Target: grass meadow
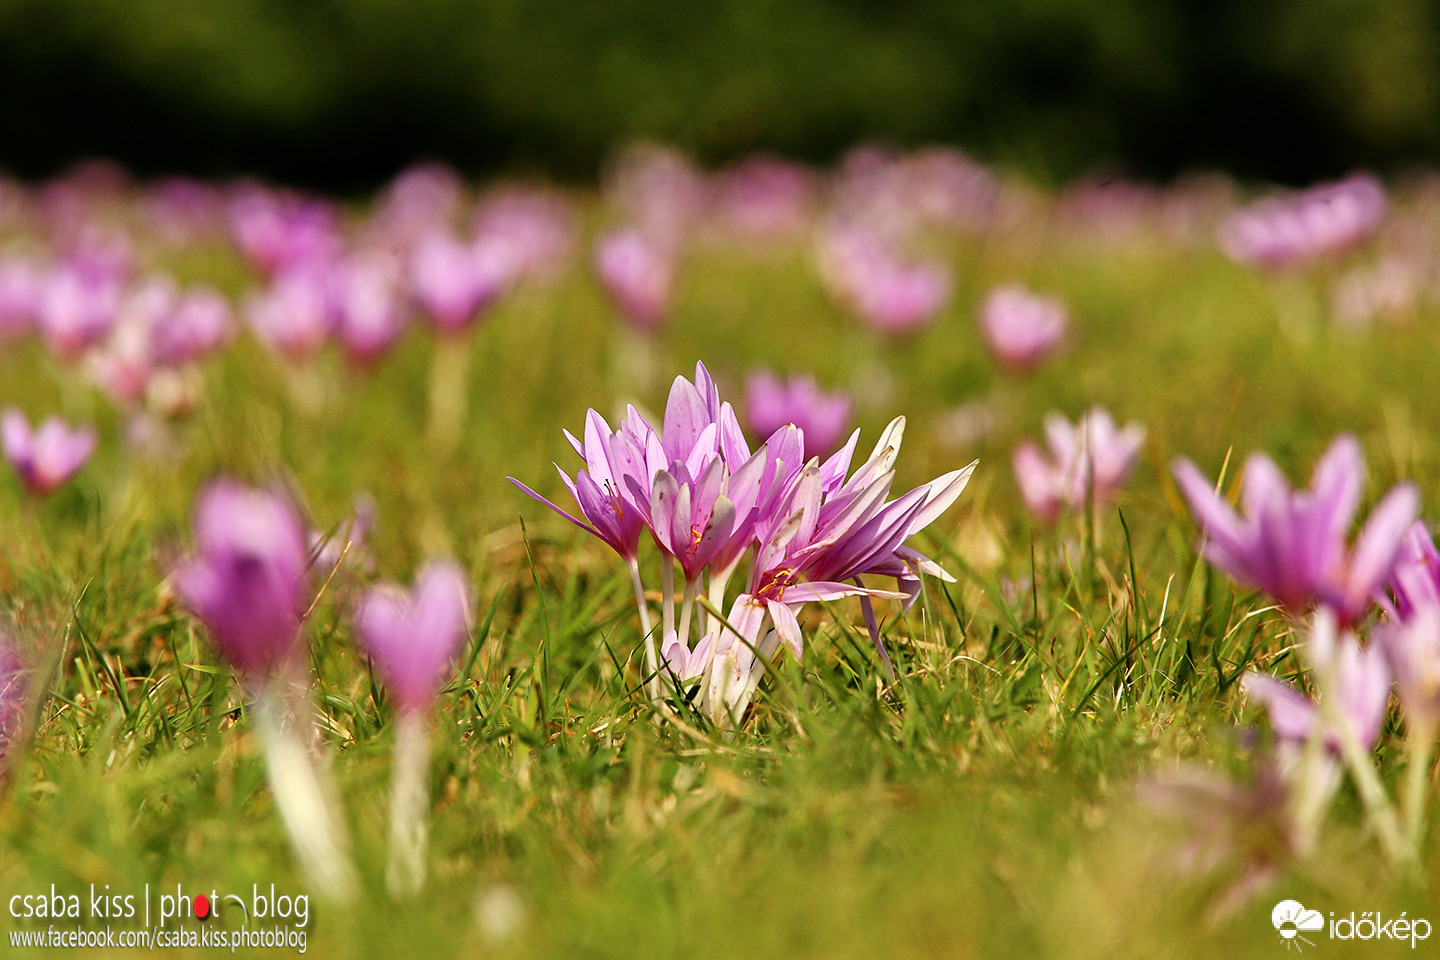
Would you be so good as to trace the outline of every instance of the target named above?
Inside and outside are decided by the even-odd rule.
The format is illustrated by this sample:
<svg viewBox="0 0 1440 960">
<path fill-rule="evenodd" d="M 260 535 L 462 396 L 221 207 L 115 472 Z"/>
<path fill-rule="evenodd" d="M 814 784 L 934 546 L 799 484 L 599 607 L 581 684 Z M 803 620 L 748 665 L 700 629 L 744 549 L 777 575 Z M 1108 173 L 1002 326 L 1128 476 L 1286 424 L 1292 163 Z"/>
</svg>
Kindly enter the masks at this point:
<svg viewBox="0 0 1440 960">
<path fill-rule="evenodd" d="M 1356 433 L 1367 455 L 1366 507 L 1401 478 L 1420 486 L 1427 520 L 1440 519 L 1440 306 L 1422 301 L 1398 321 L 1349 330 L 1326 320 L 1328 265 L 1272 277 L 1231 263 L 1206 233 L 1182 242 L 1149 225 L 1116 237 L 1043 215 L 999 229 L 932 239 L 955 279 L 949 306 L 934 324 L 900 341 L 881 337 L 826 298 L 806 244 L 698 246 L 686 257 L 669 321 L 649 339 L 620 323 L 582 255 L 551 284 L 523 288 L 488 311 L 469 339 L 465 428 L 451 450 L 426 439 L 433 337 L 419 324 L 373 369 L 354 369 L 332 347 L 300 369 L 245 336 L 203 364 L 203 399 L 158 445 L 127 443 L 127 421 L 86 381 L 35 342 L 17 341 L 0 352 L 0 401 L 97 425 L 101 444 L 74 481 L 43 501 L 0 481 L 0 587 L 10 631 L 34 667 L 31 746 L 16 753 L 0 801 L 0 893 L 195 891 L 305 890 L 270 793 L 244 693 L 166 579 L 190 549 L 195 493 L 216 474 L 285 485 L 318 531 L 339 529 L 361 491 L 375 499 L 375 529 L 327 583 L 305 626 L 318 714 L 364 889 L 349 907 L 311 902 L 306 953 L 317 957 L 700 958 L 1277 957 L 1284 949 L 1269 921 L 1274 902 L 1290 897 L 1324 912 L 1440 917 L 1425 881 L 1440 878 L 1438 847 L 1426 844 L 1419 879 L 1387 866 L 1350 785 L 1342 787 L 1314 851 L 1250 897 L 1230 897 L 1243 862 L 1187 863 L 1190 825 L 1156 815 L 1137 787 L 1186 763 L 1243 780 L 1269 735 L 1263 711 L 1240 694 L 1245 669 L 1293 676 L 1297 638 L 1285 617 L 1197 556 L 1198 533 L 1168 469 L 1183 454 L 1233 490 L 1244 455 L 1265 450 L 1299 483 L 1337 432 Z M 689 376 L 700 359 L 737 403 L 752 368 L 809 372 L 854 396 L 863 453 L 894 415 L 909 420 L 896 483 L 901 490 L 979 458 L 969 488 L 915 543 L 957 576 L 953 585 L 929 577 L 913 610 L 879 606 L 897 677 L 887 680 L 853 600 L 806 608 L 804 659 L 782 658 L 734 735 L 660 718 L 640 690 L 640 637 L 627 573 L 608 550 L 511 487 L 508 474 L 561 501 L 552 460 L 575 469 L 562 429 L 579 430 L 587 408 L 661 410 L 672 377 Z M 349 608 L 374 579 L 408 581 L 427 556 L 454 555 L 475 589 L 473 628 L 434 710 L 428 885 L 414 899 L 391 899 L 383 883 L 393 728 L 382 687 L 355 644 Z M 1097 404 L 1149 431 L 1136 471 L 1114 502 L 1043 525 L 1023 507 L 1009 458 L 1052 409 L 1072 418 Z M 1064 299 L 1072 316 L 1065 350 L 1026 377 L 1005 372 L 988 355 L 974 315 L 989 288 L 1013 279 Z M 220 244 L 171 256 L 176 278 L 204 278 L 239 296 L 248 280 L 239 259 Z M 1316 956 L 1388 955 L 1409 945 L 1319 943 Z M 1378 749 L 1383 777 L 1399 780 L 1394 718 Z M 652 590 L 658 559 L 641 553 Z"/>
</svg>

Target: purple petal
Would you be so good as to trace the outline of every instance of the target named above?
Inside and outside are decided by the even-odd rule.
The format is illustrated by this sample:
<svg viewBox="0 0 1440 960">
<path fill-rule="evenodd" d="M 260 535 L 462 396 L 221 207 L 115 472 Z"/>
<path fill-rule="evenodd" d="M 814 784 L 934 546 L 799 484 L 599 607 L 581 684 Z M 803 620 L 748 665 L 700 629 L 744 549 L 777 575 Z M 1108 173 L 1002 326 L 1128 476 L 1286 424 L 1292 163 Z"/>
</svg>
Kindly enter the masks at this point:
<svg viewBox="0 0 1440 960">
<path fill-rule="evenodd" d="M 686 460 L 694 448 L 703 430 L 712 423 L 705 400 L 693 385 L 682 377 L 677 377 L 672 385 L 665 411 L 661 439 L 667 462 Z"/>
<path fill-rule="evenodd" d="M 1276 735 L 1284 739 L 1302 742 L 1308 738 L 1316 718 L 1316 708 L 1309 699 L 1293 687 L 1272 677 L 1248 671 L 1241 680 L 1242 688 L 1246 694 L 1265 706 Z"/>
<path fill-rule="evenodd" d="M 1415 520 L 1419 509 L 1419 495 L 1411 484 L 1401 484 L 1391 490 L 1372 512 L 1355 545 L 1351 556 L 1344 590 L 1347 610 L 1352 616 L 1357 615 L 1367 606 L 1373 593 L 1391 575 L 1404 535 Z"/>
<path fill-rule="evenodd" d="M 1347 535 L 1359 505 L 1364 483 L 1364 463 L 1359 444 L 1355 437 L 1347 434 L 1336 438 L 1317 463 L 1312 478 L 1311 487 L 1327 533 L 1332 539 L 1341 540 Z"/>
<path fill-rule="evenodd" d="M 776 601 L 767 601 L 767 606 L 776 634 L 788 644 L 796 659 L 803 657 L 803 639 L 800 626 L 794 610 L 786 604 Z"/>
<path fill-rule="evenodd" d="M 651 491 L 650 512 L 650 528 L 660 545 L 673 555 L 677 551 L 672 539 L 672 533 L 677 519 L 677 503 L 682 488 L 668 471 L 661 471 L 655 475 Z"/>
<path fill-rule="evenodd" d="M 600 538 L 600 532 L 585 521 L 578 518 L 569 512 L 555 504 L 547 498 L 541 495 L 514 477 L 507 477 L 508 480 L 529 497 L 545 505 L 583 530 Z"/>
</svg>

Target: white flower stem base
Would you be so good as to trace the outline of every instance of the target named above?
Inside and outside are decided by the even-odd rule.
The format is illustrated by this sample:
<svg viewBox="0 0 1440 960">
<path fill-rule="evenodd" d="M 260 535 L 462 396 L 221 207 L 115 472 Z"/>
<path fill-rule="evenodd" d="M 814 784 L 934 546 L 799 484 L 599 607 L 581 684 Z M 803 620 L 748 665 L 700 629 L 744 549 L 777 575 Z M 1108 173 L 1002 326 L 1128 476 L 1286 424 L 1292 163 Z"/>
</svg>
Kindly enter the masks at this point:
<svg viewBox="0 0 1440 960">
<path fill-rule="evenodd" d="M 1412 856 L 1418 860 L 1424 841 L 1425 813 L 1431 773 L 1431 760 L 1436 731 L 1432 725 L 1407 730 L 1407 749 L 1408 755 L 1403 813 L 1406 846 Z"/>
<path fill-rule="evenodd" d="M 633 558 L 627 558 L 627 565 L 630 573 L 644 636 L 645 652 L 645 669 L 648 677 L 647 692 L 652 702 L 659 703 L 660 695 L 658 668 L 657 644 L 637 560 Z"/>
<path fill-rule="evenodd" d="M 404 711 L 397 718 L 392 785 L 390 855 L 386 878 L 389 892 L 397 898 L 417 894 L 424 884 L 426 869 L 428 791 L 427 786 L 431 744 L 425 717 L 421 711 Z"/>
<path fill-rule="evenodd" d="M 300 865 L 319 895 L 331 901 L 342 902 L 353 898 L 356 888 L 355 875 L 347 854 L 344 827 L 332 817 L 331 797 L 322 770 L 315 765 L 304 741 L 286 721 L 286 708 L 279 680 L 262 686 L 256 702 L 256 717 L 272 791 Z"/>
</svg>

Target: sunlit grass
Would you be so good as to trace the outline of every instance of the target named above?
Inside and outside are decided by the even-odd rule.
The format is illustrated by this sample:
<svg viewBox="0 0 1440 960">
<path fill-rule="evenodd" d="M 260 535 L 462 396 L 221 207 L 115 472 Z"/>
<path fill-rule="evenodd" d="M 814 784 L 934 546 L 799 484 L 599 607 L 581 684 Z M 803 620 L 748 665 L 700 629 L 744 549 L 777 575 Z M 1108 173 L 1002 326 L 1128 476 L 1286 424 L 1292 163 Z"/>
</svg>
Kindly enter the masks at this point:
<svg viewBox="0 0 1440 960">
<path fill-rule="evenodd" d="M 1324 909 L 1440 915 L 1418 890 L 1388 874 L 1347 787 L 1315 856 L 1232 916 L 1206 921 L 1228 875 L 1174 872 L 1175 831 L 1150 817 L 1132 795 L 1137 779 L 1182 759 L 1242 773 L 1250 750 L 1235 723 L 1254 719 L 1235 682 L 1252 665 L 1285 674 L 1293 641 L 1282 618 L 1195 559 L 1193 528 L 1167 474 L 1170 457 L 1184 452 L 1209 472 L 1262 448 L 1299 476 L 1339 429 L 1357 432 L 1369 456 L 1372 498 L 1401 475 L 1435 490 L 1440 399 L 1430 374 L 1440 341 L 1433 316 L 1352 336 L 1318 326 L 1302 338 L 1280 332 L 1264 283 L 1208 250 L 1104 248 L 1049 232 L 955 241 L 956 301 L 939 323 L 907 342 L 886 344 L 828 306 L 801 253 L 696 255 L 648 383 L 634 379 L 608 306 L 581 271 L 500 305 L 473 336 L 468 429 L 453 453 L 436 453 L 423 439 L 430 340 L 418 328 L 372 373 L 348 370 L 338 355 L 293 372 L 247 339 L 207 366 L 206 401 L 159 456 L 129 450 L 122 420 L 77 377 L 27 345 L 0 356 L 0 397 L 28 408 L 98 422 L 102 449 L 73 485 L 36 504 L 9 480 L 0 492 L 0 586 L 14 630 L 51 694 L 37 714 L 33 751 L 14 768 L 0 812 L 0 890 L 8 895 L 70 888 L 303 889 L 268 791 L 244 696 L 164 582 L 187 547 L 194 492 L 217 471 L 289 485 L 322 531 L 340 524 L 360 490 L 376 497 L 379 522 L 368 544 L 337 574 L 306 627 L 320 711 L 366 891 L 358 909 L 315 908 L 308 952 L 320 956 L 479 955 L 554 957 L 1277 956 L 1268 910 L 1281 895 Z M 899 486 L 981 458 L 970 488 L 920 544 L 959 577 L 951 586 L 931 581 L 911 614 L 882 611 L 899 679 L 886 684 L 855 607 L 810 608 L 804 661 L 782 660 L 737 737 L 658 718 L 639 690 L 639 636 L 625 574 L 603 550 L 505 484 L 510 473 L 554 494 L 553 461 L 571 457 L 559 429 L 630 400 L 658 410 L 670 379 L 705 359 L 730 397 L 753 365 L 808 371 L 854 392 L 868 438 L 897 413 L 910 417 Z M 371 575 L 404 581 L 434 553 L 456 555 L 476 586 L 476 625 L 434 715 L 430 885 L 414 902 L 392 903 L 383 891 L 391 724 L 383 692 L 354 646 L 348 607 Z M 1072 416 L 1097 403 L 1149 427 L 1149 443 L 1130 488 L 1092 524 L 1071 516 L 1050 530 L 1025 519 L 1009 468 L 1010 450 L 1053 408 Z M 1025 381 L 1006 378 L 984 354 L 972 310 L 991 284 L 1016 278 L 1068 300 L 1074 348 Z M 936 440 L 934 423 L 967 400 L 990 407 L 994 430 L 955 450 Z M 509 934 L 481 918 L 518 902 Z M 304 378 L 319 386 L 318 401 L 297 399 Z"/>
</svg>

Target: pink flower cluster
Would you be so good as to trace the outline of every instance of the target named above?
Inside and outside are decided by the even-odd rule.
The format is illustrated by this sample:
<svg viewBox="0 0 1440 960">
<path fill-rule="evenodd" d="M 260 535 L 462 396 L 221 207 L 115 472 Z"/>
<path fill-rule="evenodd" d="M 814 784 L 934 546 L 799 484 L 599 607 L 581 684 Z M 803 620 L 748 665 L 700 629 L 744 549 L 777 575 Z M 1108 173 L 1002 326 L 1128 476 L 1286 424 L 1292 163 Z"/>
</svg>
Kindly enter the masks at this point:
<svg viewBox="0 0 1440 960">
<path fill-rule="evenodd" d="M 1262 200 L 1233 214 L 1221 224 L 1219 238 L 1222 248 L 1236 262 L 1269 268 L 1284 267 L 1343 252 L 1367 238 L 1377 230 L 1386 212 L 1387 202 L 1384 188 L 1376 178 L 1367 174 L 1355 174 L 1340 182 L 1319 185 L 1292 195 Z"/>
<path fill-rule="evenodd" d="M 1033 443 L 1025 441 L 1015 451 L 1013 465 L 1022 496 L 1028 508 L 1039 518 L 1048 523 L 1054 523 L 1064 510 L 1082 510 L 1091 505 L 1105 502 L 1122 486 L 1132 469 L 1145 437 L 1145 428 L 1136 422 L 1119 429 L 1110 414 L 1097 406 L 1072 425 L 1063 416 L 1053 413 L 1046 417 L 1044 427 L 1049 450 L 1048 455 Z"/>
<path fill-rule="evenodd" d="M 898 245 L 885 239 L 882 234 L 862 224 L 837 222 L 821 234 L 818 251 L 822 279 L 835 298 L 845 304 L 873 328 L 885 334 L 898 335 L 914 332 L 935 321 L 949 302 L 952 283 L 949 271 L 937 260 L 908 260 L 898 249 Z"/>
<path fill-rule="evenodd" d="M 585 466 L 573 478 L 562 469 L 561 477 L 579 507 L 578 517 L 512 478 L 519 488 L 611 546 L 629 566 L 636 592 L 654 695 L 658 676 L 694 683 L 693 704 L 721 725 L 740 721 L 763 671 L 764 663 L 783 641 L 798 656 L 804 642 L 797 614 L 809 603 L 859 596 L 878 650 L 889 664 L 869 602 L 875 598 L 901 599 L 907 607 L 918 596 L 922 572 L 950 578 L 938 565 L 905 543 L 953 504 L 969 478 L 974 463 L 889 500 L 905 420 L 898 418 L 887 428 L 869 459 L 851 473 L 859 431 L 827 461 L 805 457 L 801 429 L 787 423 L 752 451 L 730 404 L 722 400 L 705 366 L 697 365 L 695 382 L 676 378 L 658 430 L 631 407 L 616 429 L 591 410 L 582 440 L 566 434 Z M 637 561 L 641 535 L 647 533 L 661 554 L 663 662 L 656 654 Z M 715 612 L 724 608 L 728 580 L 747 556 L 750 562 L 745 589 L 732 601 L 727 619 L 703 615 L 697 641 L 691 637 L 692 605 L 703 586 Z M 678 563 L 685 584 L 679 622 L 674 617 L 673 569 Z M 896 591 L 866 586 L 864 577 L 893 578 Z"/>
<path fill-rule="evenodd" d="M 1440 556 L 1427 528 L 1416 519 L 1420 501 L 1414 486 L 1401 483 L 1380 499 L 1352 545 L 1347 543 L 1363 491 L 1364 467 L 1359 444 L 1352 436 L 1340 436 L 1318 461 L 1309 489 L 1293 491 L 1269 458 L 1256 454 L 1246 462 L 1241 500 L 1244 516 L 1237 515 L 1193 464 L 1183 458 L 1174 465 L 1175 475 L 1205 535 L 1204 556 L 1238 580 L 1268 593 L 1293 617 L 1309 617 L 1300 659 L 1313 692 L 1253 670 L 1244 677 L 1244 690 L 1266 708 L 1276 740 L 1276 766 L 1300 848 L 1310 846 L 1338 785 L 1342 763 L 1354 780 L 1386 854 L 1401 862 L 1417 857 L 1423 823 L 1424 786 L 1440 718 Z M 1393 684 L 1402 708 L 1410 750 L 1410 790 L 1400 819 L 1388 802 L 1371 760 L 1389 709 Z M 1363 624 L 1379 610 L 1386 619 L 1369 630 L 1370 643 L 1362 643 Z"/>
<path fill-rule="evenodd" d="M 444 168 L 420 167 L 399 176 L 368 221 L 346 234 L 325 207 L 252 186 L 232 206 L 235 239 L 242 253 L 268 280 L 268 285 L 250 295 L 245 309 L 252 329 L 261 340 L 292 361 L 304 361 L 335 339 L 355 363 L 372 364 L 400 339 L 412 315 L 420 313 L 443 335 L 461 334 L 522 278 L 548 276 L 569 253 L 573 229 L 568 210 L 543 194 L 508 190 L 478 206 L 468 235 L 455 230 L 460 190 L 458 180 Z"/>
</svg>

